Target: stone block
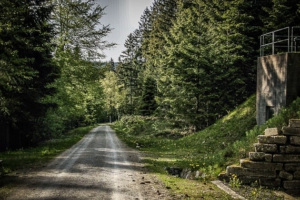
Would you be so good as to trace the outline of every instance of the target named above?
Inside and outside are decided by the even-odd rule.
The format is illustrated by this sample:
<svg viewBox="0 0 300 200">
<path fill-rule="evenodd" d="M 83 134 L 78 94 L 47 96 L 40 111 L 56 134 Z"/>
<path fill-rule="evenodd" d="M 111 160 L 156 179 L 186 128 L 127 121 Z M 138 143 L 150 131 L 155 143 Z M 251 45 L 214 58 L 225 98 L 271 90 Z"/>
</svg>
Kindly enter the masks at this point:
<svg viewBox="0 0 300 200">
<path fill-rule="evenodd" d="M 280 130 L 277 128 L 267 128 L 266 130 L 265 128 L 264 135 L 266 136 L 281 135 L 282 134 Z"/>
<path fill-rule="evenodd" d="M 259 143 L 270 144 L 286 144 L 287 140 L 287 137 L 282 135 L 275 136 L 271 136 L 259 135 L 258 138 Z"/>
<path fill-rule="evenodd" d="M 273 162 L 281 162 L 285 163 L 289 162 L 294 163 L 299 162 L 300 164 L 300 154 L 274 154 L 273 157 Z"/>
<path fill-rule="evenodd" d="M 271 178 L 253 177 L 245 176 L 241 176 L 240 178 L 239 176 L 239 180 L 243 183 L 241 184 L 249 184 L 249 185 L 256 182 L 260 185 L 262 186 L 275 187 L 280 187 L 281 185 L 281 179 L 277 178 Z"/>
<path fill-rule="evenodd" d="M 298 145 L 299 147 L 300 143 L 300 137 L 298 136 L 290 136 L 290 144 L 294 145 Z"/>
<path fill-rule="evenodd" d="M 277 144 L 269 144 L 255 143 L 254 145 L 256 153 L 257 152 L 273 153 L 277 153 L 278 152 L 278 148 Z"/>
<path fill-rule="evenodd" d="M 287 127 L 283 127 L 283 135 L 287 135 L 290 136 L 291 135 L 300 136 L 300 128 Z"/>
<path fill-rule="evenodd" d="M 293 174 L 289 173 L 285 171 L 280 171 L 279 173 L 279 177 L 286 180 L 293 180 Z"/>
<path fill-rule="evenodd" d="M 294 179 L 296 180 L 300 180 L 300 171 L 296 171 L 295 173 L 294 171 Z"/>
<path fill-rule="evenodd" d="M 218 179 L 221 181 L 225 181 L 228 182 L 230 181 L 230 177 L 225 173 L 221 173 L 218 175 Z"/>
<path fill-rule="evenodd" d="M 263 152 L 249 152 L 249 159 L 252 161 L 264 161 L 265 159 L 265 153 Z"/>
<path fill-rule="evenodd" d="M 241 159 L 240 161 L 241 167 L 248 168 L 257 169 L 274 170 L 282 170 L 283 168 L 283 164 L 281 163 L 277 163 L 263 162 L 259 162 L 251 161 L 247 159 Z"/>
<path fill-rule="evenodd" d="M 231 175 L 235 174 L 238 178 L 241 177 L 245 176 L 250 177 L 255 177 L 272 178 L 276 178 L 277 175 L 276 170 L 257 169 L 244 168 L 240 166 L 228 166 L 226 169 L 226 173 L 227 175 Z"/>
<path fill-rule="evenodd" d="M 300 153 L 300 146 L 297 146 L 287 145 L 285 146 L 280 146 L 280 153 L 289 154 Z"/>
<path fill-rule="evenodd" d="M 273 154 L 265 154 L 265 161 L 268 162 L 272 162 Z"/>
<path fill-rule="evenodd" d="M 285 163 L 284 166 L 285 171 L 300 171 L 300 163 Z"/>
<path fill-rule="evenodd" d="M 300 189 L 300 180 L 285 180 L 287 181 L 283 181 L 283 188 L 288 189 L 286 190 Z"/>
<path fill-rule="evenodd" d="M 298 128 L 300 128 L 300 119 L 290 119 L 289 122 L 289 127 Z"/>
</svg>

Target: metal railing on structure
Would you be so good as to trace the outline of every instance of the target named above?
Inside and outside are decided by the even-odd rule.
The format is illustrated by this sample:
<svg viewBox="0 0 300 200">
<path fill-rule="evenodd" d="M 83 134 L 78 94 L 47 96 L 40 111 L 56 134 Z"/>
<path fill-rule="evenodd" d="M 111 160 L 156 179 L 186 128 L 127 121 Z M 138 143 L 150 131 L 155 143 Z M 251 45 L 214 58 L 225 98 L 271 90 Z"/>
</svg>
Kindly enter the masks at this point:
<svg viewBox="0 0 300 200">
<path fill-rule="evenodd" d="M 300 50 L 300 48 L 298 49 L 300 42 L 297 43 L 297 41 L 300 41 L 300 26 L 296 26 L 292 27 L 287 27 L 280 29 L 264 34 L 260 36 L 260 56 L 271 55 L 280 53 L 291 52 L 296 52 Z"/>
</svg>

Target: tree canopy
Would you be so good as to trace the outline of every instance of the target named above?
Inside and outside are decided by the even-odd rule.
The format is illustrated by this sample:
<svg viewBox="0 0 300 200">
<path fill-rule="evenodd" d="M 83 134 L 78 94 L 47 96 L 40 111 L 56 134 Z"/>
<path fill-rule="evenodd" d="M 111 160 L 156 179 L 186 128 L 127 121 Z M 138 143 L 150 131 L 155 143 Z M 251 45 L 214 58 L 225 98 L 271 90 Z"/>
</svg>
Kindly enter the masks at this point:
<svg viewBox="0 0 300 200">
<path fill-rule="evenodd" d="M 114 45 L 106 42 L 103 38 L 110 32 L 109 26 L 101 24 L 101 18 L 104 13 L 104 7 L 101 7 L 92 0 L 85 1 L 77 0 L 2 0 L 0 4 L 0 130 L 0 150 L 20 148 L 35 144 L 56 134 L 61 134 L 65 131 L 81 124 L 90 124 L 101 120 L 104 116 L 102 92 L 103 90 L 100 81 L 104 74 L 105 69 L 101 68 L 102 64 L 98 61 L 104 56 L 101 51 Z"/>
<path fill-rule="evenodd" d="M 135 115 L 154 116 L 167 119 L 180 128 L 188 128 L 192 130 L 200 130 L 210 125 L 230 111 L 255 92 L 256 86 L 256 60 L 259 55 L 259 38 L 261 34 L 284 27 L 299 26 L 300 0 L 267 0 L 263 1 L 249 0 L 155 0 L 151 7 L 145 9 L 140 19 L 138 28 L 128 35 L 124 50 L 117 61 L 111 60 L 105 63 L 101 60 L 105 57 L 103 50 L 112 47 L 115 43 L 109 43 L 104 39 L 111 31 L 110 25 L 103 25 L 101 21 L 106 9 L 93 0 L 1 0 L 0 5 L 0 129 L 0 150 L 24 147 L 35 144 L 54 135 L 62 134 L 67 130 L 78 126 L 118 119 L 124 115 Z"/>
<path fill-rule="evenodd" d="M 228 0 L 222 1 L 212 0 L 155 0 L 150 8 L 146 8 L 140 19 L 138 30 L 128 36 L 124 53 L 120 58 L 117 72 L 118 84 L 125 83 L 124 94 L 134 99 L 134 106 L 137 102 L 141 106 L 135 106 L 134 111 L 124 110 L 123 115 L 132 114 L 154 115 L 166 118 L 179 124 L 181 128 L 188 127 L 193 127 L 196 131 L 210 125 L 229 112 L 255 92 L 256 86 L 256 60 L 259 55 L 259 37 L 265 32 L 288 26 L 294 26 L 299 25 L 299 9 L 300 1 L 274 0 L 261 1 L 249 0 Z M 156 106 L 151 107 L 152 112 L 145 112 L 146 94 L 154 96 Z M 156 85 L 149 94 L 149 89 L 144 83 L 148 85 Z M 138 32 L 139 37 L 134 36 Z M 129 90 L 126 85 L 130 85 Z"/>
</svg>

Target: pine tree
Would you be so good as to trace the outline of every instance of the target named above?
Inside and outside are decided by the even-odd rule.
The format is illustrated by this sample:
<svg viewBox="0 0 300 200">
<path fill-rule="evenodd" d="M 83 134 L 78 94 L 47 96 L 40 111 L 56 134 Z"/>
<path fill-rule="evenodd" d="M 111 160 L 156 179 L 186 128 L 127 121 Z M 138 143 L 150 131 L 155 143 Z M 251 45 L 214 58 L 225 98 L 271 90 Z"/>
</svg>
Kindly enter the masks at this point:
<svg viewBox="0 0 300 200">
<path fill-rule="evenodd" d="M 268 32 L 287 27 L 296 26 L 300 25 L 299 24 L 299 17 L 296 11 L 300 8 L 296 6 L 298 5 L 300 1 L 298 0 L 268 0 L 269 4 L 263 6 L 263 10 L 267 13 L 262 17 L 264 24 L 263 30 L 265 33 Z"/>
<path fill-rule="evenodd" d="M 207 39 L 209 43 L 209 48 L 210 56 L 212 61 L 211 66 L 214 70 L 214 77 L 215 93 L 218 97 L 218 99 L 215 103 L 220 116 L 231 110 L 246 98 L 253 94 L 255 90 L 256 71 L 255 73 L 256 65 L 257 50 L 259 45 L 258 40 L 261 30 L 256 24 L 261 24 L 258 17 L 254 12 L 258 8 L 250 1 L 234 0 L 236 1 L 205 1 L 204 10 L 208 19 L 208 35 Z"/>
<path fill-rule="evenodd" d="M 115 44 L 107 42 L 104 38 L 107 34 L 111 32 L 111 28 L 107 25 L 102 25 L 100 20 L 103 16 L 105 7 L 102 7 L 93 0 L 88 0 L 84 1 L 80 0 L 52 0 L 56 6 L 52 14 L 53 22 L 55 26 L 56 36 L 56 42 L 58 45 L 58 51 L 63 51 L 67 49 L 73 50 L 77 45 L 81 49 L 83 57 L 88 60 L 93 60 L 106 57 L 101 52 L 105 49 L 114 46 Z"/>
<path fill-rule="evenodd" d="M 163 51 L 166 41 L 164 35 L 167 36 L 172 25 L 172 21 L 175 20 L 176 14 L 177 2 L 179 1 L 173 0 L 155 0 L 152 7 L 151 16 L 151 30 L 145 39 L 143 44 L 148 51 L 144 51 L 144 55 L 143 55 L 146 59 L 147 74 L 151 76 L 155 79 L 158 74 L 156 73 L 159 66 L 159 62 L 161 58 L 161 53 L 157 52 Z"/>
<path fill-rule="evenodd" d="M 143 86 L 140 108 L 139 109 L 140 114 L 144 116 L 149 116 L 153 114 L 157 107 L 157 104 L 155 99 L 156 89 L 156 81 L 149 77 L 147 77 Z"/>
<path fill-rule="evenodd" d="M 81 124 L 90 124 L 100 120 L 102 114 L 103 106 L 102 90 L 99 79 L 103 76 L 105 69 L 94 65 L 100 65 L 99 59 L 104 56 L 100 53 L 103 49 L 108 48 L 113 45 L 106 42 L 104 38 L 112 30 L 107 26 L 101 24 L 101 18 L 104 14 L 104 9 L 91 0 L 84 1 L 78 0 L 54 0 L 56 6 L 52 15 L 55 27 L 56 35 L 54 42 L 56 43 L 56 48 L 54 52 L 55 60 L 61 71 L 61 76 L 54 84 L 58 91 L 57 95 L 47 100 L 56 102 L 60 105 L 54 114 L 63 124 L 67 129 L 73 128 Z"/>
<path fill-rule="evenodd" d="M 207 126 L 208 120 L 207 104 L 210 100 L 211 96 L 209 95 L 210 91 L 209 87 L 210 82 L 208 61 L 206 58 L 206 41 L 205 35 L 206 31 L 204 19 L 199 10 L 199 5 L 191 1 L 187 1 L 179 4 L 177 18 L 173 26 L 170 31 L 170 37 L 164 37 L 168 40 L 165 46 L 165 50 L 161 52 L 164 59 L 161 60 L 162 67 L 158 85 L 158 89 L 161 95 L 158 99 L 159 106 L 161 112 L 172 119 L 180 122 L 183 127 L 189 126 L 193 127 L 197 130 Z"/>
<path fill-rule="evenodd" d="M 112 57 L 109 62 L 109 69 L 110 71 L 115 72 L 116 70 L 115 62 L 114 61 Z"/>
<path fill-rule="evenodd" d="M 0 122 L 1 130 L 7 130 L 6 134 L 7 143 L 1 147 L 14 148 L 24 147 L 33 142 L 37 142 L 40 138 L 43 132 L 41 123 L 47 109 L 50 105 L 43 103 L 43 98 L 51 94 L 55 91 L 50 85 L 58 75 L 58 70 L 52 61 L 52 55 L 51 53 L 52 47 L 50 42 L 54 34 L 52 27 L 49 23 L 50 15 L 53 7 L 45 0 L 28 0 L 20 1 L 14 0 L 10 1 L 4 0 L 0 2 L 0 58 L 0 94 L 1 98 L 0 111 Z"/>
<path fill-rule="evenodd" d="M 142 76 L 139 76 L 143 68 L 143 62 L 141 54 L 141 33 L 139 30 L 135 30 L 134 32 L 129 35 L 124 45 L 127 48 L 121 53 L 120 59 L 121 65 L 119 65 L 118 70 L 119 77 L 125 85 L 125 88 L 128 89 L 128 97 L 129 101 L 127 105 L 131 107 L 128 114 L 132 114 L 137 111 L 137 107 L 132 106 L 138 101 L 141 96 L 142 80 Z"/>
</svg>

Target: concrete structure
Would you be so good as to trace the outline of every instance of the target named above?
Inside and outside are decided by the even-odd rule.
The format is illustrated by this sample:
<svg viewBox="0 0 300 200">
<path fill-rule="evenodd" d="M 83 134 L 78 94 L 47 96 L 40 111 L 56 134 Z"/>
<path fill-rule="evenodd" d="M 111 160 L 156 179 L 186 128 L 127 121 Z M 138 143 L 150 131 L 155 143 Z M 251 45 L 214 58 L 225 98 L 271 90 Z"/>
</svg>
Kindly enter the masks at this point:
<svg viewBox="0 0 300 200">
<path fill-rule="evenodd" d="M 271 117 L 279 112 L 281 108 L 287 106 L 299 96 L 300 96 L 300 53 L 286 53 L 282 54 L 279 54 L 260 57 L 258 58 L 257 77 L 257 98 L 256 102 L 257 110 L 257 124 L 260 125 L 266 122 Z"/>
</svg>

